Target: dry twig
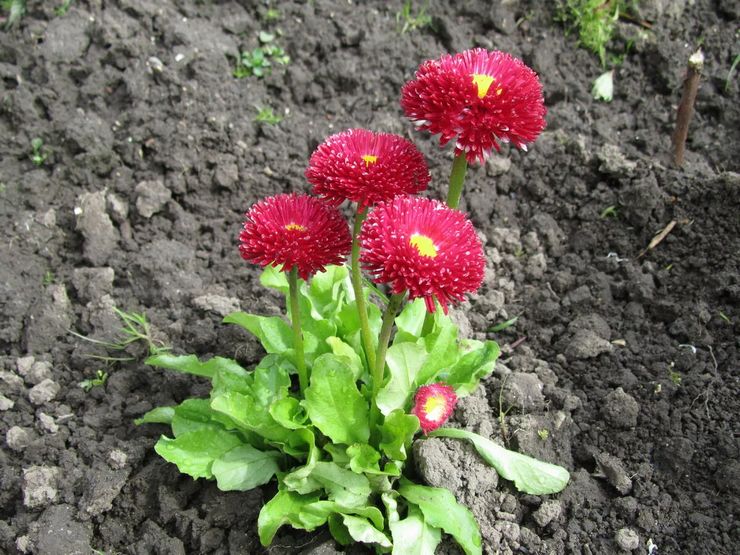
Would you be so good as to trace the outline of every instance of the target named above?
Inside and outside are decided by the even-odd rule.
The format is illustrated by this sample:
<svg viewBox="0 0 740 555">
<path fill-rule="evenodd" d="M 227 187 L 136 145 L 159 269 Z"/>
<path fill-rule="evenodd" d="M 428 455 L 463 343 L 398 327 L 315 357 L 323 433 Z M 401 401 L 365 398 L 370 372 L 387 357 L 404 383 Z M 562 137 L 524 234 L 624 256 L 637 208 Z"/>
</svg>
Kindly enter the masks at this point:
<svg viewBox="0 0 740 555">
<path fill-rule="evenodd" d="M 694 107 L 700 81 L 701 73 L 703 68 L 704 56 L 700 49 L 689 57 L 686 78 L 684 79 L 682 96 L 678 107 L 677 114 L 676 125 L 672 139 L 674 150 L 674 163 L 679 167 L 683 165 L 685 150 L 685 144 L 688 134 L 688 129 L 690 121 L 693 115 Z"/>
</svg>

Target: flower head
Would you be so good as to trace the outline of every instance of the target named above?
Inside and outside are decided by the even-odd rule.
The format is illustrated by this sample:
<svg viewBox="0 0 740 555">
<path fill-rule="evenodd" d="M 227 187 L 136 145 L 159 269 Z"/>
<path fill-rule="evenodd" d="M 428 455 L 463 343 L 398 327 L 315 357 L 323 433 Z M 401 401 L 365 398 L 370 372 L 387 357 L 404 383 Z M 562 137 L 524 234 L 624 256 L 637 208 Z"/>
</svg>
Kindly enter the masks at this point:
<svg viewBox="0 0 740 555">
<path fill-rule="evenodd" d="M 493 149 L 499 150 L 498 141 L 509 142 L 526 151 L 526 144 L 534 141 L 545 126 L 544 117 L 546 113 L 541 86 L 536 73 L 522 62 L 507 53 L 477 48 L 453 55 L 443 55 L 440 59 L 425 61 L 416 72 L 415 79 L 406 83 L 402 90 L 401 104 L 408 118 L 415 122 L 418 128 L 440 135 L 440 145 L 455 139 L 456 156 L 464 152 L 469 162 L 477 160 L 483 162 Z"/>
<path fill-rule="evenodd" d="M 428 311 L 434 312 L 436 298 L 446 314 L 449 302 L 463 300 L 465 292 L 472 292 L 478 289 L 483 279 L 485 262 L 481 243 L 471 223 L 462 212 L 451 209 L 439 201 L 417 197 L 399 196 L 392 200 L 376 205 L 363 224 L 360 239 L 362 250 L 360 259 L 364 267 L 373 277 L 376 282 L 389 284 L 393 294 L 408 290 L 410 299 L 424 298 Z"/>
<path fill-rule="evenodd" d="M 336 206 L 346 199 L 357 203 L 361 209 L 380 201 L 389 200 L 399 194 L 414 194 L 425 190 L 430 180 L 430 176 L 424 157 L 411 142 L 400 136 L 386 133 L 377 133 L 364 129 L 350 129 L 327 138 L 311 156 L 305 176 L 314 187 L 313 192 Z"/>
<path fill-rule="evenodd" d="M 324 270 L 326 265 L 341 264 L 351 248 L 351 237 L 348 225 L 338 210 L 329 206 L 320 199 L 306 195 L 282 194 L 261 200 L 247 212 L 243 229 L 240 234 L 240 251 L 243 258 L 263 266 L 271 265 L 276 266 L 282 265 L 286 272 L 296 267 L 301 278 L 307 280 L 311 274 Z"/>
<path fill-rule="evenodd" d="M 452 387 L 443 383 L 436 383 L 422 386 L 416 392 L 412 413 L 418 417 L 422 431 L 425 435 L 443 425 L 451 415 L 457 402 L 457 397 Z"/>
</svg>

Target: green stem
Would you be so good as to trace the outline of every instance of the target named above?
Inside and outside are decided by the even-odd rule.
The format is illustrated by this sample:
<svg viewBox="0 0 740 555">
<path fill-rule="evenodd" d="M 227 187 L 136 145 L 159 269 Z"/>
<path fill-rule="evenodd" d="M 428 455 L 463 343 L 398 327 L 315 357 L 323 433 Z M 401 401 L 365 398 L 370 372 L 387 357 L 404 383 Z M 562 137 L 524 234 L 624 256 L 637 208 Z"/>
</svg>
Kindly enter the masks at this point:
<svg viewBox="0 0 740 555">
<path fill-rule="evenodd" d="M 376 359 L 376 363 L 373 375 L 373 401 L 374 403 L 383 380 L 385 367 L 385 360 L 391 333 L 396 314 L 405 296 L 405 292 L 398 294 L 393 294 L 390 299 L 383 317 L 381 330 L 380 332 Z"/>
<path fill-rule="evenodd" d="M 362 224 L 367 213 L 367 209 L 362 211 L 358 208 L 354 220 L 351 259 L 351 281 L 355 296 L 360 326 L 362 341 L 367 360 L 367 365 L 371 372 L 375 367 L 375 354 L 374 345 L 370 331 L 368 315 L 362 283 L 362 276 L 359 262 L 360 252 L 359 236 Z"/>
<path fill-rule="evenodd" d="M 464 153 L 462 153 L 454 158 L 450 178 L 447 201 L 447 204 L 450 208 L 457 209 L 460 199 L 467 169 L 467 161 Z"/>
<path fill-rule="evenodd" d="M 308 379 L 306 367 L 300 318 L 300 311 L 298 295 L 298 279 L 297 266 L 293 266 L 288 274 L 290 305 L 294 338 L 294 348 L 301 392 L 302 394 L 308 386 Z"/>
</svg>

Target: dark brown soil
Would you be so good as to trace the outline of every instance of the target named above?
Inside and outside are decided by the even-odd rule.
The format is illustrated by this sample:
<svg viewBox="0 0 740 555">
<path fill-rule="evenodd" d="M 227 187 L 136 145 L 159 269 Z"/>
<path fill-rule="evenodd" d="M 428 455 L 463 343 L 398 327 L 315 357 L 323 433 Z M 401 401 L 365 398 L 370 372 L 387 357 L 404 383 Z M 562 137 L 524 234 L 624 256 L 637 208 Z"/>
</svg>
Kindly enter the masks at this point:
<svg viewBox="0 0 740 555">
<path fill-rule="evenodd" d="M 635 45 L 615 72 L 615 100 L 608 105 L 591 99 L 590 84 L 602 71 L 596 56 L 576 47 L 574 36 L 566 37 L 549 1 L 432 2 L 433 26 L 401 35 L 395 19 L 402 2 L 280 2 L 281 19 L 266 22 L 266 1 L 76 0 L 66 15 L 55 15 L 56 2 L 29 1 L 29 12 L 15 29 L 0 32 L 0 224 L 7 235 L 0 248 L 0 435 L 0 552 L 49 554 L 128 553 L 260 553 L 255 518 L 270 489 L 221 494 L 214 484 L 183 477 L 151 449 L 163 428 L 133 425 L 133 420 L 151 408 L 207 392 L 201 381 L 144 366 L 142 344 L 126 352 L 135 360 L 108 364 L 88 355 L 105 353 L 68 330 L 101 340 L 115 338 L 120 324 L 111 307 L 147 313 L 158 338 L 183 353 L 234 356 L 249 364 L 261 355 L 256 340 L 220 324 L 222 314 L 238 307 L 259 313 L 278 313 L 281 301 L 259 287 L 257 269 L 241 261 L 235 244 L 244 211 L 265 194 L 308 189 L 303 174 L 310 153 L 326 135 L 356 126 L 411 136 L 428 158 L 435 182 L 428 195 L 440 196 L 452 156 L 404 120 L 398 102 L 401 87 L 422 60 L 475 46 L 502 49 L 522 58 L 541 75 L 548 105 L 548 127 L 528 153 L 506 150 L 469 174 L 462 205 L 485 235 L 489 269 L 483 290 L 456 314 L 465 334 L 498 339 L 506 353 L 493 376 L 456 411 L 457 422 L 485 435 L 504 438 L 515 448 L 568 467 L 573 479 L 563 494 L 542 498 L 518 494 L 470 451 L 449 439 L 419 442 L 415 448 L 416 467 L 427 482 L 448 487 L 474 511 L 482 527 L 486 553 L 571 553 L 732 554 L 738 551 L 740 356 L 740 191 L 738 79 L 727 74 L 738 51 L 738 2 L 645 1 L 642 16 L 651 26 L 621 23 L 619 45 L 633 37 Z M 687 58 L 701 41 L 707 59 L 683 169 L 670 164 L 670 139 Z M 233 55 L 256 46 L 259 30 L 273 30 L 292 60 L 264 78 L 233 79 Z M 269 553 L 333 553 L 327 534 L 302 534 L 283 529 Z M 106 384 L 86 392 L 77 385 L 101 369 L 109 372 Z M 254 122 L 260 107 L 271 107 L 285 119 L 277 125 Z M 39 167 L 30 161 L 31 139 L 41 137 L 47 158 Z M 517 314 L 517 324 L 496 335 L 484 330 Z M 675 221 L 664 241 L 645 252 L 653 236 Z"/>
</svg>

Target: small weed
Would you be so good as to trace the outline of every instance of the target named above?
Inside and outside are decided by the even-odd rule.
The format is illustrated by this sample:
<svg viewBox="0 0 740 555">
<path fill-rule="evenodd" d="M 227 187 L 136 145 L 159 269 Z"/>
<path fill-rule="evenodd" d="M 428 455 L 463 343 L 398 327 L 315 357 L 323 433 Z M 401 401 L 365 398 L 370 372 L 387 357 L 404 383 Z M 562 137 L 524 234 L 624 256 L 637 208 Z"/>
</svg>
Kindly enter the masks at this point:
<svg viewBox="0 0 740 555">
<path fill-rule="evenodd" d="M 672 263 L 670 263 L 664 267 L 665 272 L 666 271 L 670 271 L 673 268 L 674 264 Z"/>
<path fill-rule="evenodd" d="M 726 92 L 729 91 L 732 79 L 737 67 L 740 62 L 740 54 L 735 56 L 735 57 L 728 72 L 724 85 L 724 89 Z"/>
<path fill-rule="evenodd" d="M 402 34 L 429 26 L 432 22 L 431 16 L 426 13 L 429 4 L 428 2 L 420 9 L 416 15 L 412 15 L 412 0 L 406 0 L 400 11 L 396 13 L 396 20 L 399 34 Z"/>
<path fill-rule="evenodd" d="M 4 182 L 0 182 L 0 193 L 5 193 L 7 186 Z"/>
<path fill-rule="evenodd" d="M 47 270 L 43 278 L 42 283 L 44 286 L 48 286 L 54 283 L 56 279 L 54 274 L 51 270 Z"/>
<path fill-rule="evenodd" d="M 526 251 L 521 247 L 519 247 L 515 250 L 514 255 L 516 258 L 520 258 L 524 256 L 526 253 Z"/>
<path fill-rule="evenodd" d="M 31 144 L 31 152 L 29 157 L 34 165 L 39 166 L 43 165 L 48 157 L 48 153 L 44 146 L 43 140 L 39 137 L 32 139 Z"/>
<path fill-rule="evenodd" d="M 55 8 L 54 13 L 59 17 L 66 15 L 66 14 L 71 6 L 72 2 L 72 0 L 63 0 L 61 4 Z"/>
<path fill-rule="evenodd" d="M 96 387 L 100 387 L 104 386 L 108 378 L 108 373 L 102 370 L 97 370 L 95 377 L 90 379 L 84 380 L 78 384 L 81 388 L 88 393 L 92 388 Z"/>
<path fill-rule="evenodd" d="M 674 385 L 679 386 L 681 385 L 682 378 L 680 373 L 674 370 L 670 370 L 669 375 L 670 379 Z"/>
<path fill-rule="evenodd" d="M 730 324 L 732 324 L 732 322 L 730 318 L 722 311 L 719 311 L 719 315 L 721 319 Z"/>
<path fill-rule="evenodd" d="M 26 0 L 0 0 L 0 6 L 4 12 L 7 12 L 7 17 L 5 21 L 5 30 L 10 29 L 14 27 L 26 13 Z"/>
<path fill-rule="evenodd" d="M 537 430 L 537 433 L 540 438 L 540 439 L 544 441 L 548 439 L 550 434 L 549 430 L 545 428 Z"/>
<path fill-rule="evenodd" d="M 615 219 L 618 215 L 618 209 L 615 205 L 611 205 L 602 210 L 603 211 L 599 214 L 601 219 L 605 219 L 610 217 Z"/>
<path fill-rule="evenodd" d="M 149 357 L 167 352 L 171 349 L 160 341 L 153 338 L 150 326 L 145 314 L 133 312 L 128 313 L 114 307 L 114 311 L 121 320 L 120 339 L 111 341 L 103 341 L 87 337 L 72 331 L 73 335 L 87 341 L 101 346 L 113 351 L 123 351 L 130 345 L 139 341 L 144 342 L 147 347 Z M 134 357 L 118 357 L 91 355 L 91 358 L 103 360 L 109 363 L 131 361 Z"/>
<path fill-rule="evenodd" d="M 519 316 L 516 316 L 503 322 L 497 324 L 493 326 L 486 331 L 490 332 L 499 332 L 504 330 L 514 325 L 518 319 Z"/>
<path fill-rule="evenodd" d="M 271 125 L 276 125 L 280 123 L 283 119 L 283 117 L 273 112 L 272 108 L 268 107 L 258 108 L 258 113 L 254 118 L 256 122 L 265 123 Z"/>
<path fill-rule="evenodd" d="M 279 9 L 275 8 L 268 8 L 264 15 L 264 21 L 271 22 L 278 21 L 282 18 L 282 14 Z"/>
<path fill-rule="evenodd" d="M 261 30 L 259 37 L 259 41 L 261 46 L 249 51 L 240 52 L 232 75 L 237 78 L 242 78 L 250 76 L 262 77 L 269 74 L 274 63 L 281 65 L 286 65 L 290 62 L 290 58 L 281 47 L 273 43 L 276 35 Z"/>
</svg>

